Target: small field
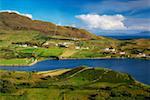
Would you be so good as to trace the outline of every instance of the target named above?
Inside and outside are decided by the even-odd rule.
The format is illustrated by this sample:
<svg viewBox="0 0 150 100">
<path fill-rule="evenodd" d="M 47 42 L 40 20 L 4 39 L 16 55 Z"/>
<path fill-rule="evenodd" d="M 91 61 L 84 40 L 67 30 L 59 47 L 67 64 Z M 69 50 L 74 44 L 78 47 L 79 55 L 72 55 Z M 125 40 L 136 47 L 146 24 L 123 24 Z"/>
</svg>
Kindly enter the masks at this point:
<svg viewBox="0 0 150 100">
<path fill-rule="evenodd" d="M 63 53 L 62 55 L 59 55 L 64 58 L 68 58 L 75 54 L 77 51 L 77 50 L 66 49 Z"/>
<path fill-rule="evenodd" d="M 0 65 L 5 65 L 5 66 L 9 65 L 7 66 L 12 65 L 10 66 L 14 65 L 16 66 L 19 65 L 27 65 L 32 63 L 33 61 L 34 63 L 34 59 L 30 58 L 32 59 L 24 58 L 22 59 L 0 59 Z"/>
</svg>

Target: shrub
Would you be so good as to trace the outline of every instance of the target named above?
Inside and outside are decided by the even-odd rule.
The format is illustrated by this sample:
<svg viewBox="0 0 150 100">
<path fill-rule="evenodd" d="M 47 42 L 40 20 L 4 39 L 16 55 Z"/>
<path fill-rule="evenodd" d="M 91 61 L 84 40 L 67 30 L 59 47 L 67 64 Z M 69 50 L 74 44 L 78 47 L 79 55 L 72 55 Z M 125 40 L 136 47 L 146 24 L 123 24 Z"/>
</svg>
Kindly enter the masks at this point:
<svg viewBox="0 0 150 100">
<path fill-rule="evenodd" d="M 36 82 L 34 87 L 37 88 L 48 88 L 49 87 L 48 82 L 43 81 L 41 82 Z"/>
<path fill-rule="evenodd" d="M 17 85 L 19 87 L 23 87 L 30 88 L 34 86 L 34 83 L 28 82 L 24 82 Z"/>
<path fill-rule="evenodd" d="M 11 93 L 15 91 L 16 91 L 16 87 L 15 84 L 8 80 L 0 80 L 0 92 L 5 93 Z"/>
</svg>

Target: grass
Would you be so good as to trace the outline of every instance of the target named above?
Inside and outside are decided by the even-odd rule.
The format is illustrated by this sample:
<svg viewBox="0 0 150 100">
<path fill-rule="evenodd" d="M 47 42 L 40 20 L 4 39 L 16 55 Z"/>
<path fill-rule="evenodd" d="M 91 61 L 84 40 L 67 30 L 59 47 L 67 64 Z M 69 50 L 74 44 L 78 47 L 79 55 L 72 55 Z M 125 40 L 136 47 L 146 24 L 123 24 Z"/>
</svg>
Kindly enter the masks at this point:
<svg viewBox="0 0 150 100">
<path fill-rule="evenodd" d="M 35 59 L 43 59 L 52 58 L 56 58 L 61 55 L 64 51 L 64 49 L 62 48 L 37 48 L 37 49 L 30 47 L 26 47 L 28 48 L 17 48 L 16 47 L 17 51 L 7 49 L 9 50 L 7 51 L 0 51 L 0 65 L 8 66 L 21 65 L 28 65 L 35 61 Z"/>
<path fill-rule="evenodd" d="M 44 57 L 57 57 L 62 54 L 64 49 L 62 48 L 49 48 L 47 49 L 43 48 L 39 48 L 37 49 L 33 52 L 39 56 Z"/>
<path fill-rule="evenodd" d="M 33 62 L 35 60 L 32 59 L 25 58 L 21 59 L 0 59 L 0 65 L 7 65 L 5 66 L 9 65 L 7 66 L 12 65 L 27 65 Z"/>
<path fill-rule="evenodd" d="M 66 58 L 70 57 L 78 51 L 76 50 L 72 49 L 74 50 L 68 49 L 66 50 L 61 54 L 63 55 L 60 55 L 61 57 Z"/>
<path fill-rule="evenodd" d="M 34 54 L 39 57 L 54 57 L 52 56 L 56 57 L 62 54 L 64 49 L 62 48 L 35 48 L 37 49 L 30 47 L 26 48 L 24 48 L 19 50 L 18 52 L 25 53 L 29 53 Z"/>
<path fill-rule="evenodd" d="M 26 48 L 18 48 L 18 52 L 25 53 L 32 53 L 37 49 L 30 47 Z"/>
<path fill-rule="evenodd" d="M 3 43 L 3 45 L 1 46 L 0 44 L 0 47 L 7 47 L 11 45 L 12 42 L 20 42 L 35 41 L 37 42 L 41 41 L 42 43 L 43 39 L 38 38 L 40 39 L 36 39 L 38 36 L 39 38 L 40 32 L 34 31 L 24 31 L 26 30 L 22 31 L 24 30 L 20 31 L 8 31 L 0 30 L 1 31 L 5 34 L 1 34 L 0 36 L 1 38 L 0 39 Z"/>
<path fill-rule="evenodd" d="M 75 58 L 92 58 L 101 57 L 105 57 L 107 56 L 97 51 L 93 50 L 81 50 L 75 53 L 70 57 Z"/>
<path fill-rule="evenodd" d="M 21 94 L 22 91 L 22 95 L 6 95 L 1 95 L 1 100 L 12 100 L 10 99 L 17 100 L 48 100 L 46 99 L 51 100 L 59 100 L 59 95 L 61 91 L 58 89 L 52 89 L 38 88 L 35 88 L 31 89 L 24 89 L 20 91 L 19 90 L 20 94 Z M 44 92 L 44 96 L 43 94 Z"/>
</svg>

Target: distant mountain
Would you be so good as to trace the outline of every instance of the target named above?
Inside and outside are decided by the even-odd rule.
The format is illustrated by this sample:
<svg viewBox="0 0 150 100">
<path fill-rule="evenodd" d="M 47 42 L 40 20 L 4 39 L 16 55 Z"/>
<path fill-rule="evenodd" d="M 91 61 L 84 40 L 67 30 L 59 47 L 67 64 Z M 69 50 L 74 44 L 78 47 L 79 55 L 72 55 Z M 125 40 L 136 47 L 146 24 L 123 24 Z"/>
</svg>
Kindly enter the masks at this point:
<svg viewBox="0 0 150 100">
<path fill-rule="evenodd" d="M 133 32 L 131 33 L 125 32 L 117 33 L 119 32 L 113 33 L 108 33 L 101 35 L 104 36 L 150 36 L 150 31 L 142 31 L 138 32 Z"/>
<path fill-rule="evenodd" d="M 107 37 L 121 40 L 125 40 L 138 39 L 150 39 L 150 36 L 146 36 L 136 35 L 127 35 L 123 36 L 104 36 Z"/>
<path fill-rule="evenodd" d="M 150 31 L 145 31 L 141 32 L 135 34 L 137 35 L 140 36 L 150 36 Z"/>
<path fill-rule="evenodd" d="M 101 35 L 98 36 L 101 36 L 108 37 L 118 39 L 124 40 L 125 38 L 125 40 L 128 39 L 142 39 L 140 38 L 146 39 L 150 39 L 150 31 L 141 31 L 141 32 L 127 33 L 129 32 L 124 33 L 126 32 L 122 33 L 116 33 L 118 32 L 114 33 L 109 33 Z"/>
<path fill-rule="evenodd" d="M 74 28 L 74 27 L 61 26 L 57 26 L 54 24 L 50 22 L 46 22 L 37 20 L 33 20 L 27 17 L 19 15 L 20 14 L 5 12 L 1 12 L 0 15 L 0 29 L 3 30 L 31 30 L 38 31 L 47 35 L 57 35 L 69 37 L 84 38 L 90 39 L 98 37 L 96 35 L 92 34 L 89 32 L 83 29 Z"/>
</svg>

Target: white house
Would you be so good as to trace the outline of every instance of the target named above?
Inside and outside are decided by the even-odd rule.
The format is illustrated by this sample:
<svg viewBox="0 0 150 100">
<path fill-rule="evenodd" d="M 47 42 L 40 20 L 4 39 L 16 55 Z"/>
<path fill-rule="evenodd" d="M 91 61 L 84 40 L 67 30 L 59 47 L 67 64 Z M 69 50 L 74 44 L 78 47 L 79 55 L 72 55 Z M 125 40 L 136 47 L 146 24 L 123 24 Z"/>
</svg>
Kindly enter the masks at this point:
<svg viewBox="0 0 150 100">
<path fill-rule="evenodd" d="M 33 48 L 39 48 L 37 46 L 33 46 Z"/>
<path fill-rule="evenodd" d="M 111 48 L 105 48 L 104 51 L 115 52 L 116 50 L 117 49 Z"/>
<path fill-rule="evenodd" d="M 76 46 L 75 49 L 79 50 L 81 48 L 78 46 Z"/>
<path fill-rule="evenodd" d="M 142 53 L 140 53 L 136 56 L 141 57 L 146 57 L 146 54 Z"/>
<path fill-rule="evenodd" d="M 20 45 L 18 46 L 24 47 L 28 47 L 28 45 L 26 44 L 22 44 L 24 45 Z"/>
<path fill-rule="evenodd" d="M 124 55 L 127 53 L 125 52 L 119 52 L 119 54 Z"/>
<path fill-rule="evenodd" d="M 109 51 L 110 49 L 109 48 L 105 48 L 105 51 Z"/>
</svg>

